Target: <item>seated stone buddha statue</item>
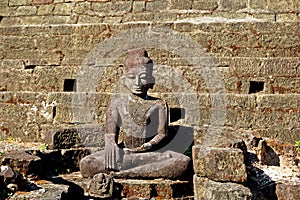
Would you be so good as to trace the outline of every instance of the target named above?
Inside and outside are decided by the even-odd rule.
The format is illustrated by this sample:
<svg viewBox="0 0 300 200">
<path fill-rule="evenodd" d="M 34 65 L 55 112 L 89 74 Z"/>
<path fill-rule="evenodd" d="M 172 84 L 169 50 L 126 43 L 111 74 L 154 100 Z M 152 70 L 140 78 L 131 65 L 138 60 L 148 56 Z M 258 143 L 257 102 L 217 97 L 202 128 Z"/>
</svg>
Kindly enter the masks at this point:
<svg viewBox="0 0 300 200">
<path fill-rule="evenodd" d="M 126 92 L 111 100 L 107 108 L 106 114 L 105 149 L 102 151 L 96 152 L 83 158 L 80 162 L 80 170 L 83 177 L 91 177 L 98 173 L 113 173 L 113 177 L 142 178 L 168 178 L 173 179 L 179 177 L 187 168 L 190 162 L 190 158 L 180 153 L 168 150 L 164 151 L 159 151 L 159 147 L 167 137 L 168 123 L 168 108 L 167 104 L 164 100 L 150 96 L 147 93 L 149 89 L 153 88 L 155 80 L 152 75 L 153 69 L 153 62 L 144 49 L 136 49 L 129 52 L 123 66 L 124 70 L 124 84 Z"/>
</svg>

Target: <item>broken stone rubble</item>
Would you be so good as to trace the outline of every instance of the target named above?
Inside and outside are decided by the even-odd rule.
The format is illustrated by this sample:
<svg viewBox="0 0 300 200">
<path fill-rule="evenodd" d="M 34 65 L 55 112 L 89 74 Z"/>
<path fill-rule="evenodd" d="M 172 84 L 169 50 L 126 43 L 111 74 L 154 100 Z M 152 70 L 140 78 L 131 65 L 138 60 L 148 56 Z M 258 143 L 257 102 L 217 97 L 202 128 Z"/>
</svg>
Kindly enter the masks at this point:
<svg viewBox="0 0 300 200">
<path fill-rule="evenodd" d="M 215 147 L 208 147 L 204 148 L 199 145 L 193 146 L 194 176 L 194 198 L 197 199 L 284 199 L 297 199 L 300 187 L 300 169 L 296 160 L 297 154 L 293 145 L 286 144 L 266 138 L 262 138 L 259 134 L 255 132 L 250 134 L 240 133 L 236 133 L 236 130 L 231 130 L 226 129 L 220 135 Z M 242 172 L 244 167 L 244 171 L 245 179 L 234 180 L 233 173 Z M 204 131 L 202 130 L 200 133 L 195 135 L 196 143 L 202 140 Z M 292 192 L 288 196 L 284 196 L 284 187 Z M 241 149 L 243 150 L 241 155 L 237 154 L 233 157 L 234 153 Z M 235 187 L 240 187 L 238 192 L 234 192 Z M 225 151 L 232 153 L 225 154 Z M 280 173 L 285 175 L 280 177 Z M 243 163 L 240 165 L 237 163 Z M 233 148 L 238 147 L 239 149 Z"/>
<path fill-rule="evenodd" d="M 300 167 L 296 161 L 298 152 L 296 152 L 295 146 L 266 138 L 257 135 L 255 144 L 254 142 L 249 146 L 248 155 L 246 158 L 248 178 L 245 185 L 250 188 L 253 194 L 253 199 L 286 199 L 290 200 L 299 198 L 300 190 Z"/>
<path fill-rule="evenodd" d="M 42 165 L 42 161 L 40 157 L 33 155 L 23 151 L 8 151 L 3 154 L 2 157 L 1 165 L 4 166 L 9 166 L 20 173 L 20 174 L 28 176 L 34 176 L 38 175 L 41 169 Z"/>
<path fill-rule="evenodd" d="M 81 127 L 68 128 L 54 129 L 48 131 L 45 136 L 45 143 L 48 144 L 48 148 L 51 149 L 66 149 L 84 147 L 94 147 L 103 148 L 104 146 L 104 140 L 103 135 L 104 131 L 103 127 L 102 127 L 95 125 L 85 125 Z"/>
<path fill-rule="evenodd" d="M 225 182 L 224 181 L 240 182 L 244 182 L 247 178 L 246 171 L 246 167 L 244 163 L 244 157 L 243 153 L 240 149 L 234 148 L 223 148 L 209 147 L 202 149 L 200 144 L 193 147 L 193 152 L 194 170 L 196 174 L 202 177 L 206 177 L 212 180 Z"/>
<path fill-rule="evenodd" d="M 245 143 L 248 147 L 244 165 L 247 170 L 247 180 L 239 181 L 233 181 L 233 176 L 225 181 L 214 180 L 211 172 L 204 172 L 211 175 L 209 179 L 194 174 L 194 199 L 204 199 L 208 196 L 212 195 L 218 198 L 255 199 L 271 197 L 276 196 L 280 199 L 284 199 L 286 190 L 290 191 L 288 199 L 294 199 L 298 197 L 300 182 L 296 176 L 300 172 L 294 171 L 294 183 L 288 173 L 286 179 L 276 179 L 269 174 L 267 169 L 276 169 L 284 166 L 269 166 L 261 164 L 254 153 L 259 151 L 252 150 L 259 147 L 259 143 L 253 141 Z M 150 180 L 124 179 L 115 179 L 117 187 L 113 189 L 118 191 L 119 198 L 130 199 L 134 196 L 141 198 L 150 198 L 155 199 L 159 196 L 165 195 L 165 199 L 171 198 L 176 199 L 176 194 L 178 198 L 178 193 L 183 187 L 187 191 L 192 192 L 191 184 L 187 181 Z M 77 196 L 83 199 L 87 197 L 92 199 L 97 197 L 89 197 L 89 190 L 91 179 L 85 179 L 81 177 L 80 173 L 76 173 L 61 175 L 57 177 L 53 176 L 46 184 L 41 184 L 41 181 L 32 181 L 37 186 L 32 191 L 24 192 L 16 192 L 11 199 L 26 198 L 37 198 L 46 197 L 48 193 L 58 197 L 55 199 L 62 199 L 69 195 L 77 194 Z M 218 155 L 225 155 L 217 158 L 225 158 L 230 155 L 223 152 L 237 152 L 241 160 L 244 156 L 243 151 L 237 148 L 221 147 L 208 148 L 208 155 L 211 155 L 209 159 L 202 160 L 204 165 L 210 166 L 212 157 Z M 263 140 L 272 147 L 273 151 L 277 153 L 280 157 L 287 156 L 290 151 L 285 144 L 284 148 L 276 147 L 280 144 L 274 146 L 272 142 L 264 138 L 260 138 L 259 141 Z M 62 156 L 61 150 L 48 150 L 43 153 L 54 154 Z M 32 151 L 26 150 L 27 153 L 31 153 L 35 156 L 43 152 L 36 150 Z M 224 176 L 226 171 L 221 170 L 219 176 Z M 211 171 L 215 170 L 215 173 L 221 169 L 217 168 L 210 168 Z M 283 171 L 282 167 L 280 171 L 273 170 L 279 174 Z M 196 174 L 202 168 L 197 167 Z M 29 174 L 23 170 L 23 174 Z M 189 199 L 188 195 L 183 198 Z M 294 165 L 295 170 L 299 168 Z M 30 159 L 32 155 L 26 157 Z M 72 150 L 62 150 L 64 151 L 73 151 Z M 249 160 L 252 155 L 252 161 Z M 229 169 L 228 173 L 232 173 Z M 212 151 L 216 153 L 211 154 Z M 214 191 L 213 194 L 209 192 Z M 286 159 L 281 158 L 280 160 Z M 230 168 L 229 166 L 223 165 Z M 5 160 L 7 161 L 7 156 Z"/>
<path fill-rule="evenodd" d="M 211 200 L 217 200 L 224 199 L 229 200 L 233 199 L 238 200 L 248 200 L 252 199 L 252 194 L 249 188 L 243 186 L 243 185 L 231 182 L 218 182 L 202 177 L 195 175 L 194 178 L 194 198 L 197 200 L 205 199 L 206 200 L 210 199 Z"/>
</svg>

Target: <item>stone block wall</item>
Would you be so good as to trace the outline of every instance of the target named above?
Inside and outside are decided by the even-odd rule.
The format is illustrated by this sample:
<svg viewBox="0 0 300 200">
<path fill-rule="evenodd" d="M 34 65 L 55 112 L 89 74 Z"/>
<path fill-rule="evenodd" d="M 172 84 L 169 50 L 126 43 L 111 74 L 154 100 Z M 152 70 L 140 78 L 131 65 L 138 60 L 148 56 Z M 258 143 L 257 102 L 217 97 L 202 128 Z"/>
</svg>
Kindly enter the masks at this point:
<svg viewBox="0 0 300 200">
<path fill-rule="evenodd" d="M 257 130 L 268 136 L 292 143 L 299 138 L 299 92 L 300 88 L 299 67 L 299 1 L 232 1 L 190 1 L 184 2 L 175 0 L 168 1 L 156 0 L 148 1 L 58 0 L 5 0 L 0 3 L 1 17 L 1 82 L 0 86 L 1 94 L 1 138 L 18 137 L 24 140 L 42 140 L 46 131 L 56 127 L 72 126 L 77 123 L 99 123 L 103 126 L 105 119 L 105 108 L 115 85 L 122 75 L 122 71 L 119 67 L 122 59 L 118 59 L 112 66 L 107 68 L 93 94 L 86 95 L 72 92 L 76 77 L 82 70 L 83 61 L 92 49 L 105 40 L 121 32 L 136 28 L 152 29 L 158 27 L 180 32 L 199 43 L 218 69 L 226 91 L 226 117 L 224 125 L 238 129 Z M 209 125 L 212 105 L 209 87 L 201 75 L 196 70 L 199 66 L 189 67 L 185 58 L 180 58 L 176 53 L 150 47 L 149 52 L 155 63 L 169 66 L 179 71 L 181 76 L 187 79 L 198 96 L 201 116 L 198 126 Z M 166 91 L 158 84 L 152 93 L 167 98 L 171 107 L 181 107 L 171 91 Z M 83 105 L 74 105 L 74 99 L 78 97 Z M 79 117 L 73 111 L 85 113 Z"/>
</svg>

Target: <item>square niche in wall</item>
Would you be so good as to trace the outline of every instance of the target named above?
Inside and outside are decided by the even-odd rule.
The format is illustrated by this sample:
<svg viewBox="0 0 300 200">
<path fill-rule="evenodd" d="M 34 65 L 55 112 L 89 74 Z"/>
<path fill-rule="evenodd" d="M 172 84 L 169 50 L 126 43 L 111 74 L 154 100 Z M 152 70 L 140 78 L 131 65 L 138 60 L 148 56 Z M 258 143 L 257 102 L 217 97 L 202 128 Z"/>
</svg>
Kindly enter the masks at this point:
<svg viewBox="0 0 300 200">
<path fill-rule="evenodd" d="M 249 94 L 250 94 L 258 93 L 264 91 L 264 82 L 262 81 L 250 81 Z"/>
<path fill-rule="evenodd" d="M 77 88 L 76 87 L 76 81 L 77 83 L 76 79 L 65 79 L 64 82 L 63 87 L 63 91 L 66 92 L 76 92 Z"/>
</svg>

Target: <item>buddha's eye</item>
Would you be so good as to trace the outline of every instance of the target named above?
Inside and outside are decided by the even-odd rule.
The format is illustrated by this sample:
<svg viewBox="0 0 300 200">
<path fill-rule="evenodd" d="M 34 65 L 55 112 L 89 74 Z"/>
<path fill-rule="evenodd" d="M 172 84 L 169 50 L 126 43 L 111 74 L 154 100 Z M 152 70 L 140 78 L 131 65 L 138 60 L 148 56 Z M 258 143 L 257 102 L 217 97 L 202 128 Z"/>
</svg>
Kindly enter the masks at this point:
<svg viewBox="0 0 300 200">
<path fill-rule="evenodd" d="M 145 80 L 147 80 L 147 77 L 145 76 L 141 76 L 140 79 Z"/>
<path fill-rule="evenodd" d="M 147 80 L 147 75 L 145 74 L 141 74 L 139 77 L 140 79 Z"/>
<path fill-rule="evenodd" d="M 135 75 L 130 73 L 131 74 L 127 74 L 126 77 L 130 79 L 135 79 L 137 77 Z"/>
</svg>

